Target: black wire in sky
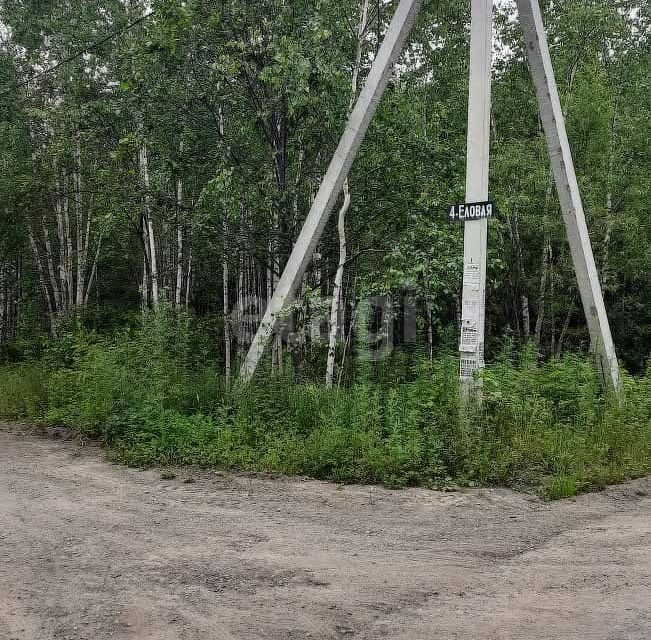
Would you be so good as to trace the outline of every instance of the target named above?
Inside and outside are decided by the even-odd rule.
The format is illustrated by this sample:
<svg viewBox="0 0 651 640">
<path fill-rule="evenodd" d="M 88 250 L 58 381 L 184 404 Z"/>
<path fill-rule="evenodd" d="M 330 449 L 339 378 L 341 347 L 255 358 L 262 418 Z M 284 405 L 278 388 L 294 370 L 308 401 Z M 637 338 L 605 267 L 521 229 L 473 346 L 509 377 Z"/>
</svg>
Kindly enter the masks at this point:
<svg viewBox="0 0 651 640">
<path fill-rule="evenodd" d="M 45 75 L 54 71 L 60 67 L 96 49 L 112 39 L 122 35 L 131 29 L 154 15 L 154 11 L 150 12 L 135 20 L 121 29 L 110 34 L 100 40 L 77 52 L 69 56 L 50 67 L 39 72 L 24 81 L 17 83 L 7 90 L 3 91 L 0 95 L 5 95 L 14 90 L 22 87 Z"/>
</svg>

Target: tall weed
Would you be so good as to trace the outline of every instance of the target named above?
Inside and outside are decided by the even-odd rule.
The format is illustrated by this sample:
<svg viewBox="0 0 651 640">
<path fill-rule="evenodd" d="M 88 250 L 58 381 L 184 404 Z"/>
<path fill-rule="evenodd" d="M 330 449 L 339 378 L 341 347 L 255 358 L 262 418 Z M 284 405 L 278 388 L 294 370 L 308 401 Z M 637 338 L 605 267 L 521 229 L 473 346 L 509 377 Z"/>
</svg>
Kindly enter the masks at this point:
<svg viewBox="0 0 651 640">
<path fill-rule="evenodd" d="M 0 370 L 0 415 L 40 417 L 104 439 L 117 460 L 136 466 L 190 464 L 300 474 L 342 482 L 380 482 L 392 487 L 411 485 L 438 486 L 450 483 L 531 487 L 554 499 L 648 473 L 651 438 L 651 369 L 640 379 L 624 375 L 625 392 L 621 398 L 602 397 L 592 363 L 575 355 L 540 365 L 530 350 L 514 356 L 506 351 L 483 375 L 482 403 L 461 405 L 455 355 L 442 355 L 433 362 L 413 354 L 398 357 L 375 378 L 370 370 L 346 388 L 330 390 L 309 382 L 296 383 L 291 376 L 261 378 L 249 387 L 228 386 L 210 361 L 210 347 L 190 318 L 166 312 L 147 317 L 141 326 L 108 338 L 80 335 L 69 337 L 45 363 Z"/>
</svg>

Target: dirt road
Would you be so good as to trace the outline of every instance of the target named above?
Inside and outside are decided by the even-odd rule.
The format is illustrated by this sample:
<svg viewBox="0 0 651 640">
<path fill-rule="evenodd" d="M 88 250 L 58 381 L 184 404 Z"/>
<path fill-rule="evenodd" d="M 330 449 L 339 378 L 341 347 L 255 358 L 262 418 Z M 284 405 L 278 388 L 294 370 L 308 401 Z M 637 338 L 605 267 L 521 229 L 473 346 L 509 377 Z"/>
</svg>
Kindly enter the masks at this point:
<svg viewBox="0 0 651 640">
<path fill-rule="evenodd" d="M 342 487 L 313 481 L 241 477 L 184 471 L 178 478 L 163 480 L 160 472 L 131 470 L 107 464 L 97 447 L 27 434 L 19 425 L 0 424 L 0 640 L 20 640 L 254 640 L 354 639 L 425 640 L 471 639 L 646 640 L 650 637 L 649 596 L 651 482 L 647 479 L 574 500 L 550 504 L 506 490 L 472 490 L 461 494 L 414 490 L 394 492 L 374 487 Z"/>
</svg>

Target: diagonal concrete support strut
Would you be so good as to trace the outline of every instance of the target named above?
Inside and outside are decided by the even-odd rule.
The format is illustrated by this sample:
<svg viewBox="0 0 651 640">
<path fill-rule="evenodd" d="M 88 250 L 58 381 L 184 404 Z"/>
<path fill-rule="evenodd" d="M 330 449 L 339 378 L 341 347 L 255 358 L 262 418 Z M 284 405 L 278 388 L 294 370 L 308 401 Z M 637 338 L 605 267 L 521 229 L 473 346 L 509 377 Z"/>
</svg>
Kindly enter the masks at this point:
<svg viewBox="0 0 651 640">
<path fill-rule="evenodd" d="M 620 387 L 619 368 L 589 235 L 560 100 L 552 64 L 542 16 L 538 0 L 516 0 L 531 72 L 536 89 L 540 113 L 546 137 L 549 154 L 565 225 L 583 306 L 592 342 L 591 348 L 596 355 L 603 385 L 608 389 L 617 391 Z"/>
<path fill-rule="evenodd" d="M 341 192 L 344 183 L 391 76 L 393 66 L 401 52 L 419 11 L 422 0 L 401 0 L 371 69 L 364 87 L 350 116 L 340 142 L 282 275 L 279 281 L 241 369 L 240 376 L 247 383 L 254 375 L 269 340 L 281 319 L 283 308 L 294 295 L 335 204 Z"/>
</svg>

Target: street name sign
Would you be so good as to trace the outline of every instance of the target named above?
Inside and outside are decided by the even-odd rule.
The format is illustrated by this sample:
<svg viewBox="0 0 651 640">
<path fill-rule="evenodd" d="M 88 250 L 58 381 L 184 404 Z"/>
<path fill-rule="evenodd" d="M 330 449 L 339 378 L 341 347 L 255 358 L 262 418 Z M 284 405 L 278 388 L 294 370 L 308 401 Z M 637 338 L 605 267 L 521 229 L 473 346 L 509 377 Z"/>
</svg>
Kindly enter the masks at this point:
<svg viewBox="0 0 651 640">
<path fill-rule="evenodd" d="M 461 203 L 450 206 L 448 210 L 448 222 L 464 222 L 483 219 L 491 219 L 496 216 L 497 210 L 495 204 L 491 201 L 474 203 Z"/>
</svg>

